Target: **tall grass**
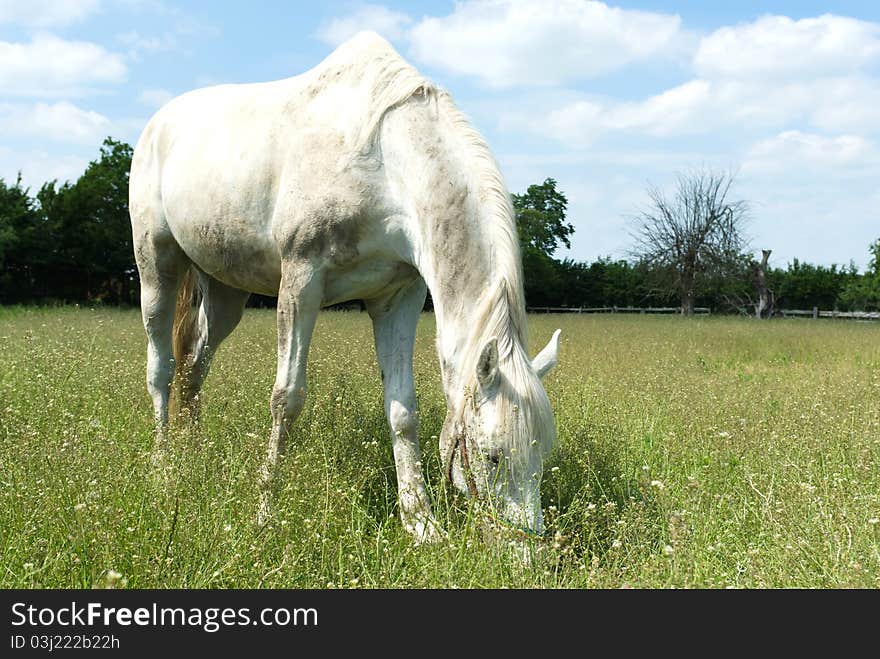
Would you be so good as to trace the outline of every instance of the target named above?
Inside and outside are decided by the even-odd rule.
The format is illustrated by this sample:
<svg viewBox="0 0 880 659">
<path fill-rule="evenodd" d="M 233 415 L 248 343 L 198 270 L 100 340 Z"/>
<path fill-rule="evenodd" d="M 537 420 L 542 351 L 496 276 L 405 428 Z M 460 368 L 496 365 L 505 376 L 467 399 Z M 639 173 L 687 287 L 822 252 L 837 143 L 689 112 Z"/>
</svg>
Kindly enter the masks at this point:
<svg viewBox="0 0 880 659">
<path fill-rule="evenodd" d="M 439 465 L 437 442 L 445 412 L 434 345 L 433 315 L 420 322 L 415 362 L 425 468 L 437 515 L 450 535 L 445 544 L 415 547 L 397 519 L 395 475 L 368 317 L 358 313 L 324 313 L 318 322 L 309 363 L 309 398 L 281 469 L 275 522 L 260 530 L 254 523 L 258 495 L 257 476 L 269 428 L 268 398 L 275 369 L 275 319 L 270 311 L 251 311 L 217 355 L 205 388 L 202 420 L 197 430 L 176 432 L 170 449 L 172 470 L 166 487 L 151 478 L 152 415 L 145 385 L 145 337 L 136 311 L 64 309 L 0 309 L 0 584 L 4 587 L 544 587 L 879 587 L 880 571 L 880 326 L 832 321 L 753 321 L 745 319 L 596 316 L 536 316 L 529 318 L 534 355 L 557 326 L 563 329 L 559 366 L 545 380 L 557 421 L 559 443 L 546 467 L 542 492 L 549 534 L 527 566 L 512 551 L 485 545 L 465 503 L 445 486 Z"/>
</svg>

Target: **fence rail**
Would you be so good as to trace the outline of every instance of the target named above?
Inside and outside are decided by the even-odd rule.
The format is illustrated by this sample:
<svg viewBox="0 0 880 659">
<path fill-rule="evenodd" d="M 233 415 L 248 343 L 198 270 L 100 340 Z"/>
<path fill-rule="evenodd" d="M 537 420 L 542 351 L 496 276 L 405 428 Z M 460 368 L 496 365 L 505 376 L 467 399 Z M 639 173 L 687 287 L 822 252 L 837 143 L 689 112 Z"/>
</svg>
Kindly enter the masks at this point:
<svg viewBox="0 0 880 659">
<path fill-rule="evenodd" d="M 808 317 L 813 319 L 824 318 L 848 319 L 863 320 L 880 320 L 880 312 L 873 312 L 857 311 L 847 312 L 832 310 L 821 310 L 815 308 L 811 310 L 792 310 L 782 309 L 777 312 L 784 317 Z"/>
<path fill-rule="evenodd" d="M 574 313 L 578 314 L 597 313 L 661 314 L 677 314 L 681 311 L 680 307 L 619 307 L 615 306 L 605 307 L 561 307 L 535 306 L 526 308 L 529 313 Z M 821 310 L 815 308 L 811 310 L 781 309 L 776 310 L 776 314 L 786 318 L 795 318 L 802 317 L 816 319 L 822 318 L 845 319 L 872 321 L 880 320 L 880 312 L 873 312 L 857 311 L 847 312 L 832 310 Z M 704 307 L 696 307 L 694 310 L 695 314 L 710 315 L 711 309 Z"/>
<path fill-rule="evenodd" d="M 531 313 L 643 313 L 681 313 L 680 307 L 620 307 L 616 306 L 606 307 L 528 307 L 527 311 Z M 694 310 L 695 314 L 709 314 L 711 309 L 703 307 L 696 307 Z"/>
</svg>

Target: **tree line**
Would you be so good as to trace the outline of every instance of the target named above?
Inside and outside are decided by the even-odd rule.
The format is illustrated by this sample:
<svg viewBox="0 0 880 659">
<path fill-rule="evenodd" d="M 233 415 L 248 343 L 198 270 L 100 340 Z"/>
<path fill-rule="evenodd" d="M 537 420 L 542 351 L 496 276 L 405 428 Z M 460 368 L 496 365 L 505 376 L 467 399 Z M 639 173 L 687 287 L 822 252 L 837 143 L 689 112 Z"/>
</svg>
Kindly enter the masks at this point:
<svg viewBox="0 0 880 659">
<path fill-rule="evenodd" d="M 527 305 L 561 307 L 654 306 L 708 307 L 717 312 L 743 312 L 757 303 L 759 270 L 776 308 L 880 310 L 880 239 L 869 247 L 872 258 L 867 271 L 861 274 L 854 264 L 825 266 L 793 260 L 784 267 L 761 267 L 745 248 L 738 228 L 747 204 L 728 199 L 731 176 L 709 172 L 680 177 L 676 194 L 668 198 L 656 189 L 649 190 L 650 205 L 633 219 L 633 249 L 627 259 L 604 257 L 588 263 L 554 256 L 561 246 L 569 247 L 574 228 L 567 218 L 567 199 L 552 177 L 512 196 L 522 253 Z M 136 305 L 140 300 L 128 212 L 128 181 L 133 147 L 107 137 L 97 156 L 74 183 L 45 182 L 33 195 L 18 178 L 13 184 L 0 178 L 0 304 L 81 304 Z"/>
<path fill-rule="evenodd" d="M 128 211 L 128 180 L 133 149 L 130 145 L 108 138 L 102 144 L 98 159 L 93 160 L 75 183 L 46 182 L 33 196 L 21 183 L 21 177 L 12 185 L 0 179 L 0 303 L 101 303 L 115 305 L 132 305 L 140 301 Z"/>
<path fill-rule="evenodd" d="M 580 307 L 632 306 L 637 307 L 679 307 L 684 315 L 692 314 L 695 307 L 707 307 L 716 312 L 772 314 L 774 309 L 879 310 L 880 306 L 880 239 L 868 246 L 872 257 L 866 273 L 860 273 L 852 260 L 847 266 L 809 264 L 795 258 L 783 268 L 767 266 L 768 249 L 760 262 L 753 258 L 742 232 L 748 211 L 747 201 L 731 199 L 732 174 L 705 170 L 679 175 L 673 191 L 667 194 L 656 188 L 648 188 L 649 204 L 631 219 L 632 246 L 627 259 L 600 258 L 590 263 L 554 258 L 553 254 L 562 245 L 569 247 L 573 227 L 564 220 L 568 201 L 551 177 L 513 197 L 521 243 L 527 303 L 531 306 Z"/>
</svg>

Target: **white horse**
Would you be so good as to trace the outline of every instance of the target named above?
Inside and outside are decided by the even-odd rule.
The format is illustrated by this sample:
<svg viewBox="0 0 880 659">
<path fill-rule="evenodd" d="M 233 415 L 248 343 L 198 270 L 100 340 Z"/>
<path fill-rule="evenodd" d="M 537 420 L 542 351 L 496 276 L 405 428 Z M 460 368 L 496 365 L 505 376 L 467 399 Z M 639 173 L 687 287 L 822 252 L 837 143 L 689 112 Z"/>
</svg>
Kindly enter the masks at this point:
<svg viewBox="0 0 880 659">
<path fill-rule="evenodd" d="M 486 143 L 455 106 L 448 94 L 432 85 L 376 34 L 360 33 L 303 75 L 271 83 L 217 86 L 190 92 L 169 102 L 150 121 L 135 147 L 130 176 L 130 208 L 135 254 L 140 274 L 142 314 L 148 340 L 147 384 L 158 424 L 157 451 L 161 450 L 173 376 L 182 407 L 194 408 L 213 353 L 239 322 L 250 291 L 277 296 L 277 372 L 270 403 L 273 422 L 263 471 L 261 519 L 269 512 L 268 491 L 292 424 L 303 408 L 306 395 L 306 363 L 310 340 L 320 307 L 353 299 L 363 299 L 372 321 L 397 474 L 401 518 L 406 529 L 420 541 L 438 537 L 421 468 L 412 362 L 415 328 L 429 288 L 437 320 L 437 345 L 448 410 L 439 443 L 446 475 L 464 493 L 488 502 L 499 516 L 521 529 L 543 532 L 540 492 L 543 460 L 556 437 L 551 408 L 540 379 L 556 362 L 559 330 L 532 363 L 526 355 L 526 320 L 518 239 L 509 194 Z"/>
</svg>

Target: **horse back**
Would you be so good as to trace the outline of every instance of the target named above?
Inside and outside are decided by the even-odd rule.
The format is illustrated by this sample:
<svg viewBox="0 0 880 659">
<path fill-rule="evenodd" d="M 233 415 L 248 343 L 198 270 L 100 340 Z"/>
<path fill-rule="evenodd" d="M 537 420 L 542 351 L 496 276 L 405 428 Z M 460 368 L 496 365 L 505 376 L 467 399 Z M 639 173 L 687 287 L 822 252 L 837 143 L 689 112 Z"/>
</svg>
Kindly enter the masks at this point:
<svg viewBox="0 0 880 659">
<path fill-rule="evenodd" d="M 296 77 L 269 83 L 217 86 L 194 91 L 172 100 L 151 120 L 137 146 L 132 168 L 132 207 L 150 205 L 156 210 L 150 215 L 158 230 L 168 232 L 196 265 L 209 274 L 233 286 L 266 293 L 277 291 L 282 259 L 293 258 L 327 262 L 329 267 L 352 268 L 376 244 L 382 243 L 382 219 L 398 211 L 390 199 L 380 166 L 361 157 L 362 141 L 375 122 L 374 83 L 365 72 L 371 60 L 364 53 L 341 50 L 310 71 Z M 360 47 L 375 47 L 367 39 Z"/>
</svg>

